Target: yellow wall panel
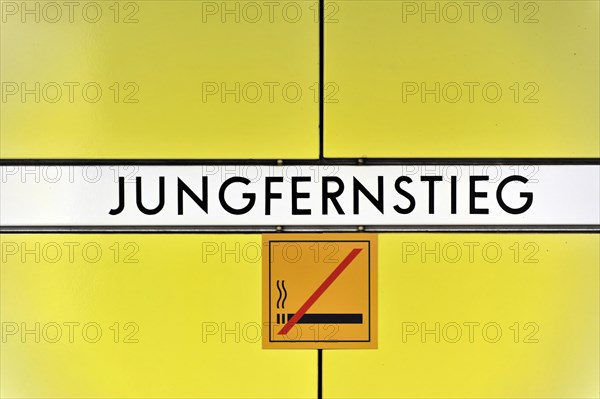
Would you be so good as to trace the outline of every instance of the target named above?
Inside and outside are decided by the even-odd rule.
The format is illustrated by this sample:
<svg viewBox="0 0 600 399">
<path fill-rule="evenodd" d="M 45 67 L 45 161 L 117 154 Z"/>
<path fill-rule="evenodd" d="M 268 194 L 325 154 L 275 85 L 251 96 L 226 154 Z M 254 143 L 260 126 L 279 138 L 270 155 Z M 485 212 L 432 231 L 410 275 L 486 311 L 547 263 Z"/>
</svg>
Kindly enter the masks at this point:
<svg viewBox="0 0 600 399">
<path fill-rule="evenodd" d="M 2 1 L 1 76 L 2 86 L 0 155 L 9 158 L 312 158 L 318 157 L 318 108 L 316 99 L 318 74 L 318 25 L 310 3 L 286 1 L 276 3 L 195 1 L 81 2 Z"/>
<path fill-rule="evenodd" d="M 379 296 L 379 349 L 375 351 L 328 352 L 324 354 L 325 376 L 324 397 L 339 398 L 484 398 L 488 397 L 523 398 L 596 398 L 600 392 L 599 371 L 599 299 L 600 237 L 596 235 L 555 234 L 423 234 L 389 235 L 380 235 Z M 348 378 L 350 374 L 361 378 Z"/>
<path fill-rule="evenodd" d="M 487 1 L 465 2 L 425 1 L 328 1 L 325 28 L 326 51 L 325 58 L 327 93 L 325 116 L 325 156 L 334 157 L 596 157 L 600 156 L 599 91 L 599 1 Z"/>
<path fill-rule="evenodd" d="M 165 397 L 259 397 L 272 398 L 313 396 L 316 389 L 316 355 L 314 351 L 266 351 L 261 349 L 261 256 L 260 237 L 251 235 L 6 235 L 2 236 L 2 264 L 0 272 L 2 337 L 0 355 L 0 396 L 13 398 L 52 397 Z"/>
</svg>

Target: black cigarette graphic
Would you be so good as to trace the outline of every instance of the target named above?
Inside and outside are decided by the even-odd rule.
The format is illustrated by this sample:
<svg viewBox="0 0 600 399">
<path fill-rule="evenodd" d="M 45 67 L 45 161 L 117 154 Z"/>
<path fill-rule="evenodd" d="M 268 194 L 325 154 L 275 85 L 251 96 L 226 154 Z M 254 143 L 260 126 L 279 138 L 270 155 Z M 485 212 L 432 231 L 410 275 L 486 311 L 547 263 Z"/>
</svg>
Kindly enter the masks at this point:
<svg viewBox="0 0 600 399">
<path fill-rule="evenodd" d="M 306 313 L 299 319 L 298 324 L 363 324 L 363 313 Z M 284 314 L 277 314 L 277 321 L 283 324 L 288 320 L 289 320 L 295 315 L 292 313 Z"/>
</svg>

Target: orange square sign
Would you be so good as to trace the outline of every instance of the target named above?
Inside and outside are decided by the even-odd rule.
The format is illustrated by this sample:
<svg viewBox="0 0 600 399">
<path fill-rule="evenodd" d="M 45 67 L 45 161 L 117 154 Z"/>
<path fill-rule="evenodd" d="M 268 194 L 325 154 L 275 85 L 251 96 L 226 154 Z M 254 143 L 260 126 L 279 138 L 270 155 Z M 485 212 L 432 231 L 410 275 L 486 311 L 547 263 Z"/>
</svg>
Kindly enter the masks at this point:
<svg viewBox="0 0 600 399">
<path fill-rule="evenodd" d="M 268 326 L 268 333 L 263 334 L 263 349 L 330 349 L 377 348 L 377 235 L 362 233 L 351 234 L 275 234 L 263 235 L 263 325 Z"/>
</svg>

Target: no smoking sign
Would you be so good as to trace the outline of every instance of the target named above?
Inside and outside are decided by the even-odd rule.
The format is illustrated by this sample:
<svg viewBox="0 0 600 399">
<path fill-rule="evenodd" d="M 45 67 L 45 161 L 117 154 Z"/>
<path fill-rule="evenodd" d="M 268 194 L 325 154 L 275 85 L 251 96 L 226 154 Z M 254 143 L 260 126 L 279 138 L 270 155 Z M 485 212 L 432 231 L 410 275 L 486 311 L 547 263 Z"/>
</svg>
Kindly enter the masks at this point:
<svg viewBox="0 0 600 399">
<path fill-rule="evenodd" d="M 345 348 L 377 348 L 377 238 L 375 234 L 272 234 L 263 236 L 263 324 L 269 326 L 269 333 L 263 335 L 263 348 L 308 349 Z"/>
</svg>

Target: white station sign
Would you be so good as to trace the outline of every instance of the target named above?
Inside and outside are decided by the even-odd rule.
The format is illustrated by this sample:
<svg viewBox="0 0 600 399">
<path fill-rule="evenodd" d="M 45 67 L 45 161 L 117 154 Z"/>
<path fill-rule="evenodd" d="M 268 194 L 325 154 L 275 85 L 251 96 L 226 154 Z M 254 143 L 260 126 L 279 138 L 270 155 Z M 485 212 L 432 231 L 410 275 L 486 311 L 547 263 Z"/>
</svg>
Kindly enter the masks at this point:
<svg viewBox="0 0 600 399">
<path fill-rule="evenodd" d="M 39 226 L 71 227 L 86 226 L 315 226 L 476 226 L 581 225 L 597 227 L 600 223 L 600 165 L 264 165 L 243 164 L 239 165 L 113 165 L 43 166 L 5 165 L 1 167 L 0 227 Z"/>
</svg>

